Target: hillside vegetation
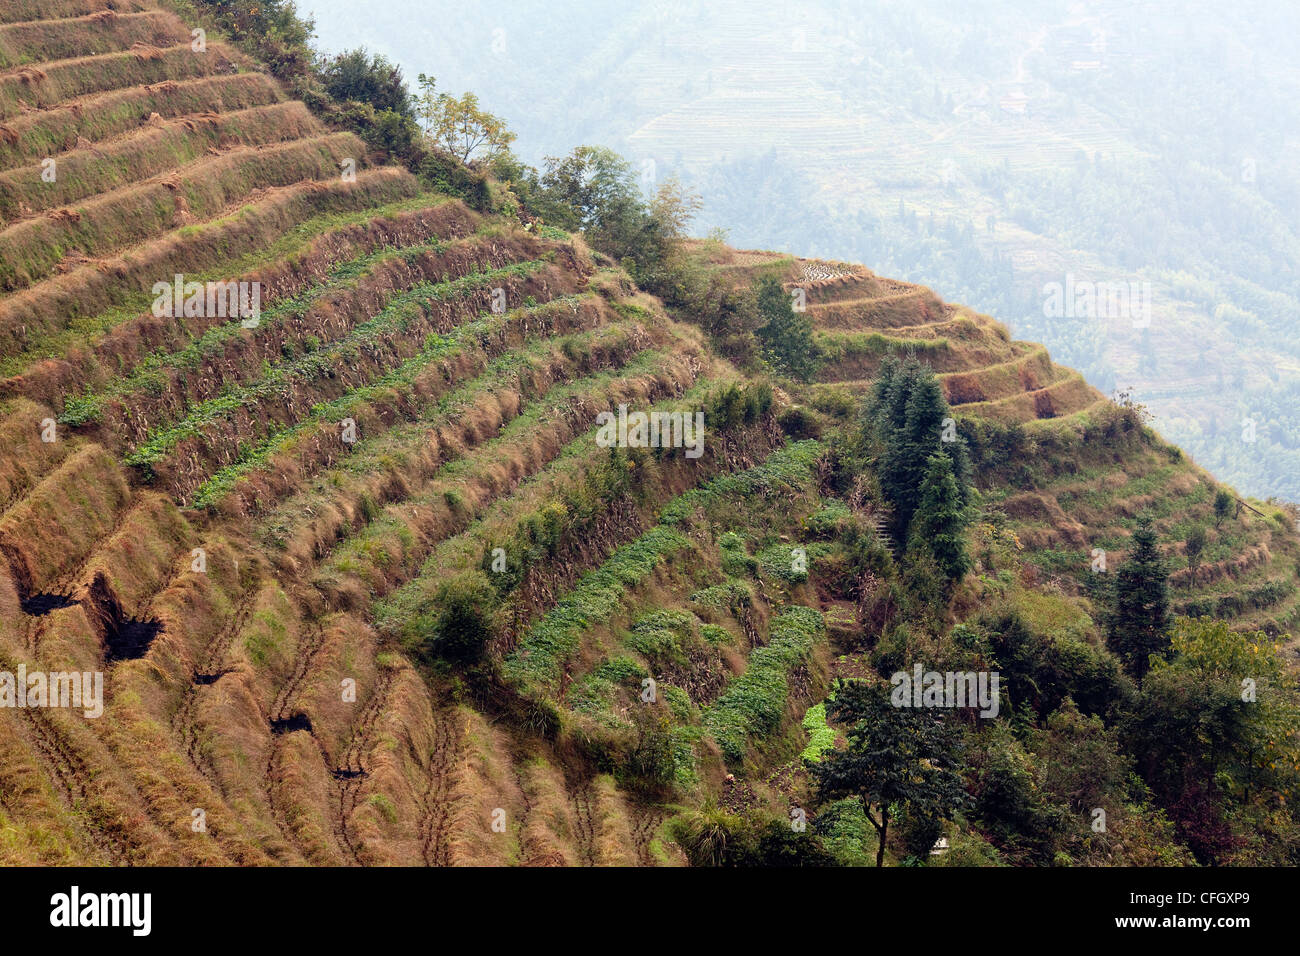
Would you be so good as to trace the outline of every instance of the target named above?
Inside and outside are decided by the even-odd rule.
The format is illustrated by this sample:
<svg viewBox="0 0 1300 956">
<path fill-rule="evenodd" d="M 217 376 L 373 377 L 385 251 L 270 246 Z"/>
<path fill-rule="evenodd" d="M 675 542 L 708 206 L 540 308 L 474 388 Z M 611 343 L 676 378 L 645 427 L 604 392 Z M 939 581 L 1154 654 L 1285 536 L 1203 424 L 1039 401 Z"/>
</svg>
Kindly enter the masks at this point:
<svg viewBox="0 0 1300 956">
<path fill-rule="evenodd" d="M 431 63 L 513 120 L 524 155 L 539 158 L 593 140 L 618 149 L 651 174 L 678 174 L 705 197 L 701 225 L 727 229 L 744 244 L 863 262 L 884 274 L 922 282 L 1007 323 L 1018 337 L 1042 342 L 1104 392 L 1131 387 L 1155 415 L 1158 430 L 1219 476 L 1253 495 L 1300 499 L 1300 433 L 1296 426 L 1296 317 L 1300 312 L 1300 166 L 1293 162 L 1300 83 L 1291 37 L 1300 31 L 1300 8 L 1267 0 L 1197 5 L 1161 0 L 1135 5 L 1117 0 L 990 0 L 973 18 L 968 4 L 951 0 L 864 4 L 850 0 L 817 0 L 794 7 L 775 0 L 724 0 L 691 7 L 654 2 L 515 0 L 507 18 L 479 18 L 451 32 L 399 0 L 374 10 L 345 3 L 318 3 L 320 36 L 329 42 L 368 43 L 406 66 Z M 1048 288 L 1071 280 L 1145 289 L 1146 316 L 1122 308 L 1048 309 Z"/>
<path fill-rule="evenodd" d="M 8 864 L 211 865 L 1155 864 L 1296 862 L 1297 712 L 1292 643 L 1300 544 L 1290 509 L 1241 500 L 1151 432 L 1138 405 L 1113 402 L 990 318 L 857 266 L 684 240 L 693 201 L 671 184 L 650 202 L 628 193 L 627 165 L 595 149 L 532 171 L 499 148 L 467 163 L 421 136 L 399 77 L 363 57 L 310 66 L 306 28 L 284 4 L 10 0 L 0 25 L 0 672 L 104 672 L 103 715 L 62 707 L 0 707 L 0 861 Z M 900 717 L 872 695 L 911 666 L 1002 673 L 999 716 Z M 705 422 L 697 444 L 609 447 L 600 416 L 624 407 Z M 258 283 L 257 314 L 166 307 L 184 283 Z M 861 755 L 878 743 L 925 766 L 924 785 L 890 791 Z M 607 190 L 587 205 L 593 175 Z"/>
</svg>

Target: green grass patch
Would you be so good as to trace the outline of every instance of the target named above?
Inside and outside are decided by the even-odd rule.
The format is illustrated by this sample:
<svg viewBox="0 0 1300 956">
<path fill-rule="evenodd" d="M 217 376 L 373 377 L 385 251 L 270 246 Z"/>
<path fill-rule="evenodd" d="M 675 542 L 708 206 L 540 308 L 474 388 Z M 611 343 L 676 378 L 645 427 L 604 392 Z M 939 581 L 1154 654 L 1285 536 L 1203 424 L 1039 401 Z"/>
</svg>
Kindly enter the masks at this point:
<svg viewBox="0 0 1300 956">
<path fill-rule="evenodd" d="M 575 587 L 547 614 L 531 628 L 503 664 L 503 675 L 526 692 L 540 688 L 557 694 L 564 664 L 578 648 L 583 634 L 592 626 L 607 621 L 622 608 L 626 592 L 648 577 L 665 558 L 691 546 L 687 537 L 675 529 L 661 526 L 651 529 L 635 541 L 619 549 L 601 566 L 583 576 Z"/>
<path fill-rule="evenodd" d="M 796 667 L 809 661 L 815 643 L 825 630 L 822 615 L 814 609 L 797 605 L 787 608 L 772 620 L 769 631 L 769 643 L 752 652 L 746 673 L 730 681 L 724 693 L 704 712 L 704 725 L 717 741 L 729 764 L 743 761 L 752 740 L 769 734 L 779 726 L 787 705 L 789 694 L 788 676 Z"/>
<path fill-rule="evenodd" d="M 802 761 L 814 763 L 820 762 L 823 755 L 834 747 L 836 733 L 827 723 L 825 702 L 814 705 L 808 710 L 802 722 L 802 726 L 809 736 L 809 743 L 799 756 Z"/>
</svg>

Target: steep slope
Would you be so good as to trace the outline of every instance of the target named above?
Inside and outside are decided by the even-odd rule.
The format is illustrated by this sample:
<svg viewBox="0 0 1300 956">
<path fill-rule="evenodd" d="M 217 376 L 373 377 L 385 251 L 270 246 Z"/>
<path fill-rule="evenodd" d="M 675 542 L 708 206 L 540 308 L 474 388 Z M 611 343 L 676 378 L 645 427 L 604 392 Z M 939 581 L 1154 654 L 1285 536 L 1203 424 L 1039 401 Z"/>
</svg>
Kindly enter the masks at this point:
<svg viewBox="0 0 1300 956">
<path fill-rule="evenodd" d="M 737 375 L 614 270 L 599 268 L 579 241 L 552 230 L 541 236 L 424 188 L 397 168 L 367 168 L 365 147 L 350 133 L 332 133 L 224 42 L 191 49 L 189 25 L 154 4 L 66 3 L 61 19 L 25 20 L 17 10 L 3 29 L 3 262 L 4 511 L 0 518 L 5 669 L 107 671 L 105 714 L 92 720 L 62 709 L 6 709 L 3 799 L 7 861 L 432 863 L 632 860 L 655 836 L 605 777 L 569 782 L 539 737 L 515 737 L 422 678 L 395 644 L 370 627 L 372 601 L 403 585 L 434 581 L 475 551 L 484 534 L 527 526 L 547 500 L 597 487 L 606 472 L 591 443 L 595 410 L 625 404 L 694 408 Z M 582 543 L 519 607 L 520 622 L 647 520 L 665 496 L 766 452 L 772 434 L 739 422 L 725 449 L 651 470 L 613 524 L 592 513 L 554 530 Z M 157 284 L 227 282 L 258 283 L 257 313 L 157 307 Z"/>
<path fill-rule="evenodd" d="M 1293 513 L 1279 505 L 1234 498 L 1234 519 L 1226 522 L 1213 513 L 1213 498 L 1222 485 L 1147 428 L 1139 428 L 1076 372 L 1054 364 L 1041 344 L 1012 341 L 1005 327 L 984 315 L 943 302 L 930 289 L 880 277 L 859 266 L 766 253 L 740 252 L 701 243 L 697 253 L 739 286 L 768 271 L 779 276 L 789 291 L 802 295 L 825 363 L 805 399 L 829 408 L 845 396 L 861 400 L 885 356 L 914 354 L 937 371 L 961 433 L 971 444 L 979 464 L 976 479 L 989 509 L 1000 510 L 1028 553 L 1027 559 L 1044 579 L 1078 593 L 1091 571 L 1094 548 L 1106 551 L 1110 565 L 1120 562 L 1138 513 L 1149 513 L 1170 550 L 1174 604 L 1179 613 L 1231 618 L 1278 635 L 1295 627 L 1297 547 Z M 1207 532 L 1209 544 L 1192 568 L 1181 544 L 1197 527 Z"/>
<path fill-rule="evenodd" d="M 317 27 L 326 43 L 364 43 L 413 72 L 435 62 L 443 84 L 472 90 L 513 123 L 526 156 L 562 155 L 576 143 L 607 144 L 659 178 L 678 176 L 704 197 L 701 228 L 722 227 L 745 244 L 863 261 L 885 273 L 923 282 L 1006 322 L 1019 337 L 1039 341 L 1105 391 L 1131 386 L 1156 415 L 1161 432 L 1223 478 L 1255 495 L 1300 499 L 1294 421 L 1299 259 L 1300 183 L 1286 158 L 1295 147 L 1300 76 L 1287 38 L 1300 28 L 1294 7 L 1261 1 L 1200 7 L 1192 18 L 1178 2 L 1145 3 L 998 0 L 972 19 L 966 5 L 944 0 L 872 5 L 832 0 L 804 4 L 723 2 L 688 8 L 652 0 L 614 5 L 602 0 L 578 0 L 558 10 L 548 2 L 516 2 L 502 23 L 488 17 L 450 35 L 395 4 L 373 14 L 346 3 L 317 2 Z M 1048 310 L 1046 286 L 1072 280 L 1145 288 L 1146 322 L 1124 309 Z M 1238 438 L 1244 417 L 1256 421 L 1259 441 L 1245 448 Z M 538 81 L 521 87 L 513 77 L 535 69 Z"/>
</svg>

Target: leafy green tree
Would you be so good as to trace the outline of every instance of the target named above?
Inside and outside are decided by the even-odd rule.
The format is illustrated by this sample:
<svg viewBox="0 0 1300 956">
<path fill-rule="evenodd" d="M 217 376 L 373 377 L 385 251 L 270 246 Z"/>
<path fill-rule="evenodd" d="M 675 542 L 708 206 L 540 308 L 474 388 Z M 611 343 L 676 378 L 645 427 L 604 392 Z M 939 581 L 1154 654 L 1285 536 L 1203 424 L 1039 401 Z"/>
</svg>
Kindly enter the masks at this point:
<svg viewBox="0 0 1300 956">
<path fill-rule="evenodd" d="M 1215 526 L 1219 527 L 1225 519 L 1233 513 L 1234 509 L 1235 500 L 1232 494 L 1224 489 L 1220 489 L 1215 493 L 1214 504 Z"/>
<path fill-rule="evenodd" d="M 656 190 L 649 206 L 650 215 L 659 225 L 661 233 L 666 237 L 673 240 L 685 239 L 688 234 L 688 228 L 698 214 L 703 204 L 702 197 L 688 190 L 675 175 L 663 181 Z"/>
<path fill-rule="evenodd" d="M 970 517 L 968 508 L 963 504 L 961 490 L 954 472 L 952 461 L 945 452 L 934 452 L 927 461 L 927 468 L 920 490 L 920 500 L 911 522 L 910 535 L 912 546 L 928 547 L 942 571 L 950 581 L 960 580 L 971 567 L 965 536 Z"/>
<path fill-rule="evenodd" d="M 1148 673 L 1151 655 L 1166 655 L 1169 651 L 1171 618 L 1169 609 L 1167 565 L 1157 546 L 1156 535 L 1149 518 L 1142 516 L 1133 535 L 1133 548 L 1116 575 L 1114 611 L 1109 622 L 1108 645 L 1123 661 L 1127 670 L 1139 681 Z"/>
<path fill-rule="evenodd" d="M 419 116 L 426 135 L 433 144 L 466 164 L 481 157 L 490 161 L 507 151 L 517 137 L 508 127 L 504 119 L 482 109 L 475 93 L 467 92 L 458 98 L 446 93 L 436 94 L 433 80 L 422 73 L 419 78 L 422 92 L 416 100 L 415 113 Z"/>
<path fill-rule="evenodd" d="M 413 112 L 426 134 L 430 134 L 437 122 L 439 115 L 439 95 L 436 86 L 436 79 L 424 73 L 419 73 L 417 79 L 417 83 L 419 92 L 411 97 L 411 101 Z"/>
<path fill-rule="evenodd" d="M 1239 729 L 1231 730 L 1222 722 L 1218 730 L 1197 729 L 1196 740 L 1203 744 L 1218 740 L 1224 745 L 1204 752 L 1205 769 L 1224 792 L 1246 801 L 1256 792 L 1279 793 L 1288 806 L 1300 797 L 1300 694 L 1289 674 L 1282 643 L 1261 631 L 1245 633 L 1233 630 L 1227 622 L 1203 618 L 1179 618 L 1171 631 L 1171 664 L 1160 663 L 1159 671 L 1184 671 L 1191 676 L 1191 686 L 1200 686 L 1207 699 L 1222 699 L 1221 716 L 1243 721 Z"/>
<path fill-rule="evenodd" d="M 643 288 L 664 298 L 670 305 L 690 307 L 693 317 L 712 291 L 701 271 L 685 253 L 683 240 L 687 238 L 687 228 L 701 207 L 701 197 L 685 189 L 675 177 L 662 182 L 648 202 L 642 195 L 630 162 L 605 147 L 580 146 L 564 157 L 548 157 L 535 187 L 525 190 L 532 208 L 544 221 L 572 230 L 580 230 L 595 249 L 620 262 Z M 743 311 L 747 305 L 731 297 L 718 303 L 724 312 Z"/>
<path fill-rule="evenodd" d="M 677 294 L 669 296 L 670 300 L 685 309 L 689 315 L 700 323 L 721 352 L 742 366 L 756 361 L 759 349 L 756 330 L 763 321 L 750 289 L 734 289 L 713 274 L 702 274 L 698 270 L 693 273 L 678 274 L 683 283 Z"/>
<path fill-rule="evenodd" d="M 1052 802 L 1040 786 L 1041 764 L 1024 747 L 1007 722 L 997 721 L 977 735 L 969 751 L 968 763 L 975 814 L 982 832 L 1012 860 L 1028 865 L 1046 865 L 1051 863 L 1060 838 L 1069 825 L 1069 809 Z"/>
<path fill-rule="evenodd" d="M 1240 688 L 1223 679 L 1216 679 L 1188 661 L 1175 661 L 1173 665 L 1155 667 L 1143 683 L 1140 696 L 1120 725 L 1126 749 L 1134 755 L 1139 773 L 1173 820 L 1179 836 L 1202 863 L 1224 862 L 1236 847 L 1228 806 L 1233 771 L 1241 768 L 1242 756 L 1251 752 L 1250 704 L 1243 700 Z"/>
<path fill-rule="evenodd" d="M 658 219 L 643 199 L 630 162 L 606 147 L 580 146 L 564 157 L 547 157 L 536 206 L 543 219 L 566 228 L 582 231 L 590 243 L 601 252 L 627 265 L 634 278 L 650 291 L 658 291 L 663 278 L 658 276 L 684 223 L 693 213 L 685 194 L 673 195 L 660 192 L 662 220 Z"/>
<path fill-rule="evenodd" d="M 608 148 L 595 146 L 579 146 L 565 157 L 546 157 L 540 181 L 539 211 L 546 220 L 564 228 L 586 232 L 609 227 L 615 220 L 628 216 L 639 204 L 639 195 L 632 168 L 629 162 Z"/>
<path fill-rule="evenodd" d="M 626 248 L 625 254 L 635 262 L 637 281 L 645 288 L 673 302 L 685 278 L 696 269 L 685 251 L 684 241 L 688 236 L 687 230 L 702 206 L 701 196 L 691 192 L 675 177 L 671 177 L 660 184 L 646 209 L 641 225 L 628 236 L 635 244 Z"/>
<path fill-rule="evenodd" d="M 887 687 L 855 682 L 838 684 L 827 711 L 831 720 L 849 725 L 847 749 L 833 752 L 811 768 L 820 801 L 857 798 L 878 836 L 876 866 L 882 866 L 891 817 L 900 812 L 925 820 L 948 820 L 969 801 L 956 768 L 960 749 L 960 729 L 923 708 L 893 707 Z"/>
<path fill-rule="evenodd" d="M 1046 729 L 1037 729 L 1031 733 L 1032 748 L 1042 761 L 1044 790 L 1081 817 L 1085 817 L 1091 809 L 1128 801 L 1132 760 L 1120 752 L 1117 732 L 1108 729 L 1100 717 L 1083 715 L 1069 696 L 1049 717 Z"/>
<path fill-rule="evenodd" d="M 199 0 L 203 8 L 211 13 L 220 27 L 238 44 L 264 61 L 276 77 L 291 83 L 297 83 L 311 73 L 316 58 L 309 44 L 316 32 L 313 19 L 300 17 L 293 0 Z"/>
<path fill-rule="evenodd" d="M 367 103 L 374 107 L 377 112 L 390 111 L 406 118 L 414 117 L 414 110 L 400 68 L 381 55 L 369 53 L 363 46 L 339 54 L 325 61 L 320 70 L 321 81 L 326 91 L 337 100 Z"/>
<path fill-rule="evenodd" d="M 1046 722 L 1046 727 L 1030 730 L 1025 745 L 1040 764 L 1040 789 L 1051 802 L 1069 810 L 1062 842 L 1074 861 L 1090 865 L 1191 865 L 1196 861 L 1176 839 L 1168 819 L 1148 804 L 1149 791 L 1134 769 L 1134 760 L 1123 752 L 1120 733 L 1097 716 L 1086 716 L 1067 697 Z M 1094 830 L 1097 808 L 1105 812 L 1105 830 Z"/>
<path fill-rule="evenodd" d="M 810 381 L 818 366 L 818 350 L 813 337 L 812 325 L 807 317 L 794 312 L 791 296 L 787 293 L 779 279 L 769 274 L 758 279 L 754 286 L 756 301 L 764 323 L 755 330 L 763 348 L 764 355 L 773 366 L 781 372 L 804 382 Z"/>
<path fill-rule="evenodd" d="M 1001 698 L 1005 709 L 1027 710 L 1040 721 L 1060 706 L 1067 697 L 1073 699 L 1084 714 L 1105 716 L 1123 703 L 1131 687 L 1121 672 L 1115 657 L 1091 643 L 1048 628 L 1033 628 L 1016 609 L 998 609 L 981 615 L 977 624 L 989 634 L 989 641 L 1001 679 Z"/>
</svg>

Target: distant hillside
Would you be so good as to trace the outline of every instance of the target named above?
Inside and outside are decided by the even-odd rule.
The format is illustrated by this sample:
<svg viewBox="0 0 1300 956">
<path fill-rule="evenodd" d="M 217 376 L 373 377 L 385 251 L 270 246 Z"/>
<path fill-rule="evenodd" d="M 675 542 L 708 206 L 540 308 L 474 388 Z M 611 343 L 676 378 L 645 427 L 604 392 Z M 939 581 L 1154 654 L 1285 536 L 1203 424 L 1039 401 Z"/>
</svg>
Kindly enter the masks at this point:
<svg viewBox="0 0 1300 956">
<path fill-rule="evenodd" d="M 1042 342 L 1106 393 L 1129 386 L 1156 416 L 1155 427 L 1214 473 L 1255 495 L 1300 500 L 1300 433 L 1290 412 L 1297 397 L 1296 315 L 1300 313 L 1300 181 L 1294 164 L 1300 79 L 1289 38 L 1300 29 L 1295 7 L 1253 0 L 1237 4 L 1028 2 L 983 3 L 973 18 L 968 4 L 944 0 L 909 3 L 640 3 L 511 3 L 509 16 L 482 19 L 452 36 L 401 1 L 374 13 L 337 0 L 307 2 L 326 44 L 367 43 L 415 71 L 434 69 L 445 86 L 471 88 L 517 129 L 533 163 L 583 142 L 606 144 L 633 159 L 652 178 L 681 175 L 706 198 L 701 226 L 726 228 L 736 244 L 863 262 L 884 274 L 927 284 L 1002 320 L 1021 338 Z M 1073 280 L 1149 286 L 1149 314 L 1049 312 L 1044 287 Z"/>
</svg>

